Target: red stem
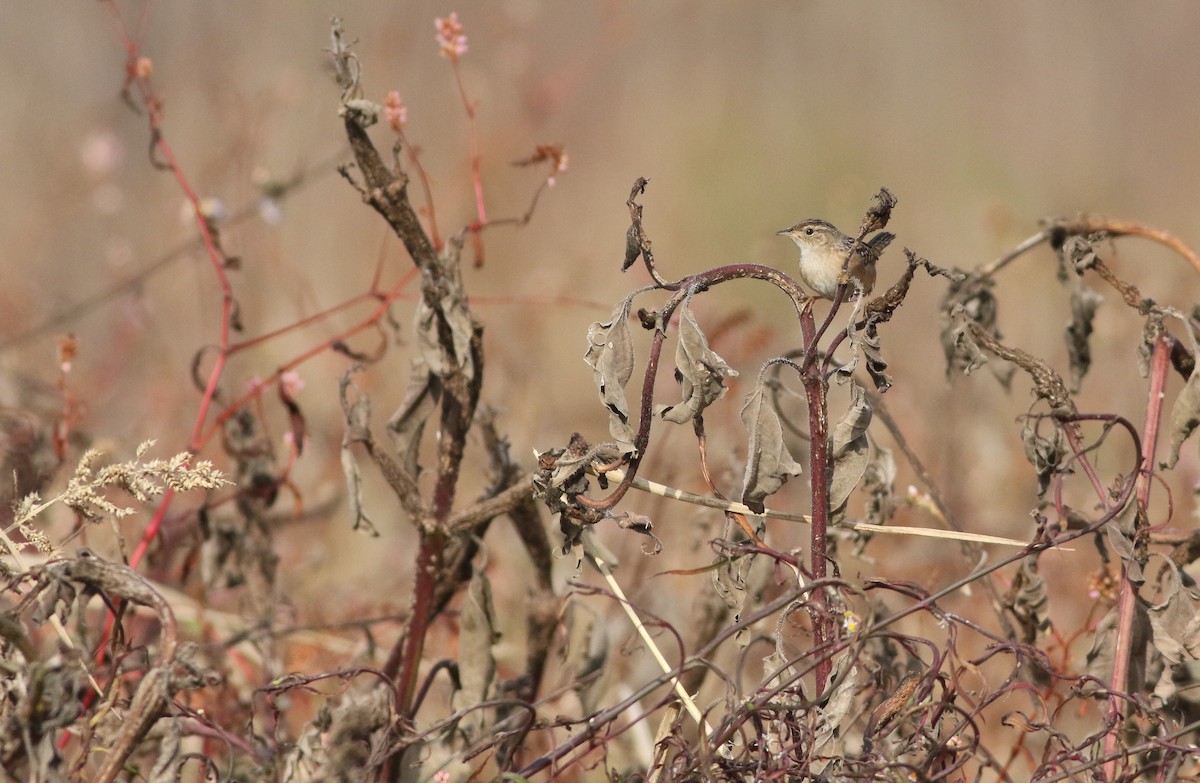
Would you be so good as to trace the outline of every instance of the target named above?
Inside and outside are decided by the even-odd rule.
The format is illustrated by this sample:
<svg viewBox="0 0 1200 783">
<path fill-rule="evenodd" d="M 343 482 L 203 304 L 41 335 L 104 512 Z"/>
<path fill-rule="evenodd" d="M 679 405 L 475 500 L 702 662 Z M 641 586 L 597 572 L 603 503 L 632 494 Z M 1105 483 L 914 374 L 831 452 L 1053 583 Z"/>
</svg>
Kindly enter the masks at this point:
<svg viewBox="0 0 1200 783">
<path fill-rule="evenodd" d="M 1113 758 L 1105 764 L 1105 779 L 1116 780 L 1117 768 L 1116 752 L 1121 741 L 1119 721 L 1123 711 L 1123 695 L 1128 693 L 1130 685 L 1128 679 L 1133 640 L 1133 626 L 1136 611 L 1137 589 L 1129 577 L 1127 568 L 1123 565 L 1118 610 L 1113 672 L 1110 682 L 1109 716 L 1113 721 L 1113 726 L 1104 739 L 1104 754 Z M 1160 335 L 1155 342 L 1152 360 L 1146 417 L 1141 446 L 1142 460 L 1137 480 L 1136 499 L 1138 513 L 1134 521 L 1145 519 L 1148 508 L 1166 379 L 1169 368 L 1170 350 L 1168 342 Z M 1142 683 L 1135 683 L 1135 687 L 1141 688 Z M 1141 531 L 1134 529 L 1134 537 Z"/>
<path fill-rule="evenodd" d="M 464 107 L 469 119 L 470 135 L 470 154 L 473 183 L 476 199 L 477 217 L 479 225 L 486 225 L 488 221 L 486 212 L 481 175 L 481 155 L 479 151 L 476 114 L 474 106 L 469 100 L 461 76 L 461 72 L 456 58 L 452 63 L 456 82 Z"/>
<path fill-rule="evenodd" d="M 218 248 L 199 200 L 161 131 L 161 104 L 149 80 L 149 74 L 139 69 L 140 59 L 138 50 L 115 3 L 109 0 L 106 4 L 115 19 L 126 55 L 126 89 L 135 88 L 148 115 L 148 125 L 151 132 L 152 149 L 162 156 L 165 167 L 169 169 L 192 208 L 198 229 L 215 276 L 220 286 L 222 298 L 218 345 L 218 357 L 211 372 L 194 421 L 188 450 L 195 454 L 199 449 L 203 427 L 228 356 L 233 299 L 232 287 L 224 268 L 224 257 Z M 130 567 L 136 567 L 161 526 L 161 522 L 175 494 L 168 490 L 164 495 L 157 511 L 130 560 Z"/>
<path fill-rule="evenodd" d="M 812 509 L 811 542 L 811 578 L 818 582 L 825 580 L 827 573 L 827 546 L 826 537 L 830 513 L 830 459 L 828 433 L 827 386 L 820 363 L 810 360 L 803 365 L 802 380 L 808 404 L 811 449 L 810 458 L 810 480 Z M 815 649 L 823 649 L 834 637 L 834 630 L 826 603 L 824 590 L 814 590 L 811 595 L 810 615 L 813 625 L 813 644 Z M 817 356 L 817 333 L 812 307 L 802 309 L 800 316 L 801 328 L 808 358 Z M 817 692 L 823 691 L 830 679 L 832 664 L 828 656 L 822 655 L 814 668 Z"/>
</svg>

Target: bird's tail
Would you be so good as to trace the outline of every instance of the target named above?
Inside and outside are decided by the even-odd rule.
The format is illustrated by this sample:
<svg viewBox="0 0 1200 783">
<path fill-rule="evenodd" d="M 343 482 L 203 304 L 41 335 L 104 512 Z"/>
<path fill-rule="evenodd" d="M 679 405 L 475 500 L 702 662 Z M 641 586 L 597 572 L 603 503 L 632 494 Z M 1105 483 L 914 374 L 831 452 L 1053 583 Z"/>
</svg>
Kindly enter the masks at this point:
<svg viewBox="0 0 1200 783">
<path fill-rule="evenodd" d="M 895 234 L 888 232 L 880 232 L 864 242 L 870 250 L 871 257 L 877 259 L 883 251 L 895 238 Z"/>
</svg>

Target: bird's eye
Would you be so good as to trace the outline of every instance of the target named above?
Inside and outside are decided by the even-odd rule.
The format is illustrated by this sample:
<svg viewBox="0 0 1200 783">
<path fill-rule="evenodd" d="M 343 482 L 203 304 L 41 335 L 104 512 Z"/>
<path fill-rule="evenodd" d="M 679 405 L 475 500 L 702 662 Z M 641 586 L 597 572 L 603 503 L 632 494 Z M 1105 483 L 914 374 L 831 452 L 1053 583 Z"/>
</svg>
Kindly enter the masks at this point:
<svg viewBox="0 0 1200 783">
<path fill-rule="evenodd" d="M 805 233 L 810 236 L 811 236 L 815 233 L 815 229 L 811 227 L 807 227 L 805 230 Z"/>
</svg>

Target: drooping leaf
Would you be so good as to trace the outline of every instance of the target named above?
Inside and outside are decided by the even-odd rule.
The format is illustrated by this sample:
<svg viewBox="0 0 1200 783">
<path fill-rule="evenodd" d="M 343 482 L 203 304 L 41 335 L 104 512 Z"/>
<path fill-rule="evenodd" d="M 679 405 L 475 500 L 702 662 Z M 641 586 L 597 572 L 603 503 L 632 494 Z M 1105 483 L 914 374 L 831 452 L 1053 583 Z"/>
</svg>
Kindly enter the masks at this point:
<svg viewBox="0 0 1200 783">
<path fill-rule="evenodd" d="M 490 584 L 485 572 L 477 569 L 470 581 L 461 610 L 460 622 L 458 666 L 461 688 L 453 694 L 451 701 L 454 710 L 463 710 L 487 701 L 496 670 L 494 646 L 500 638 L 496 625 L 496 617 Z M 468 711 L 458 726 L 469 743 L 488 730 L 490 710 L 476 709 Z"/>
<path fill-rule="evenodd" d="M 1067 443 L 1059 426 L 1042 418 L 1028 417 L 1025 422 L 1021 433 L 1026 458 L 1035 469 L 1038 479 L 1038 496 L 1042 497 L 1048 489 L 1051 479 L 1065 463 L 1068 455 Z M 1042 436 L 1041 431 L 1043 423 L 1050 427 L 1050 436 Z"/>
<path fill-rule="evenodd" d="M 817 774 L 823 772 L 831 755 L 836 758 L 837 753 L 819 752 L 840 735 L 854 702 L 859 686 L 859 669 L 851 652 L 845 652 L 834 662 L 833 675 L 835 681 L 841 679 L 826 702 L 819 708 L 812 745 L 815 757 L 811 772 Z"/>
<path fill-rule="evenodd" d="M 1200 424 L 1200 367 L 1194 370 L 1172 406 L 1171 423 L 1171 449 L 1169 457 L 1162 467 L 1173 468 L 1179 460 L 1181 446 Z"/>
<path fill-rule="evenodd" d="M 881 393 L 886 392 L 893 384 L 891 377 L 885 372 L 888 366 L 882 355 L 882 347 L 876 323 L 872 322 L 868 326 L 861 337 L 861 343 L 867 371 L 871 378 L 877 390 Z"/>
<path fill-rule="evenodd" d="M 431 306 L 421 297 L 415 315 L 418 351 L 431 371 L 442 378 L 455 373 L 460 373 L 468 380 L 474 377 L 471 343 L 475 330 L 475 324 L 464 302 L 458 296 L 447 294 L 438 303 L 437 308 Z M 443 338 L 443 329 L 449 332 L 449 340 Z"/>
<path fill-rule="evenodd" d="M 676 357 L 676 376 L 681 385 L 682 401 L 674 405 L 660 407 L 656 412 L 665 420 L 680 424 L 690 422 L 710 404 L 721 398 L 727 390 L 723 380 L 728 377 L 734 377 L 738 374 L 711 349 L 690 308 L 691 297 L 687 297 L 679 309 L 679 330 Z"/>
<path fill-rule="evenodd" d="M 998 303 L 992 288 L 994 282 L 991 278 L 978 275 L 967 275 L 958 279 L 952 279 L 948 292 L 940 305 L 942 322 L 941 341 L 947 364 L 947 378 L 959 373 L 968 374 L 987 363 L 999 381 L 1008 389 L 1014 371 L 1012 367 L 988 362 L 988 356 L 978 344 L 970 327 L 974 323 L 986 334 L 997 340 L 1001 338 L 997 323 Z"/>
<path fill-rule="evenodd" d="M 367 515 L 363 506 L 362 489 L 362 477 L 350 444 L 370 442 L 371 436 L 369 430 L 370 408 L 370 398 L 355 387 L 351 378 L 352 371 L 348 371 L 340 380 L 340 394 L 346 425 L 340 452 L 340 461 L 346 481 L 348 502 L 353 520 L 353 529 L 366 532 L 373 536 L 379 536 L 377 528 Z M 349 393 L 353 388 L 353 396 Z"/>
<path fill-rule="evenodd" d="M 1033 644 L 1050 628 L 1049 599 L 1045 582 L 1038 571 L 1038 561 L 1036 556 L 1030 556 L 1022 561 L 1009 589 L 1003 597 L 1004 608 L 1017 620 L 1021 634 L 1020 641 L 1026 644 Z"/>
<path fill-rule="evenodd" d="M 654 265 L 651 244 L 642 224 L 643 208 L 635 199 L 644 192 L 649 180 L 640 176 L 634 183 L 629 197 L 626 203 L 630 211 L 631 225 L 627 231 L 625 256 L 621 271 L 626 271 L 640 256 L 644 258 L 648 268 L 653 270 Z"/>
<path fill-rule="evenodd" d="M 1097 309 L 1103 301 L 1103 297 L 1077 279 L 1071 288 L 1071 303 L 1072 319 L 1066 330 L 1066 338 L 1070 367 L 1071 388 L 1073 392 L 1078 392 L 1091 363 L 1090 337 L 1093 330 L 1093 323 Z"/>
<path fill-rule="evenodd" d="M 790 478 L 802 474 L 802 466 L 794 460 L 784 443 L 782 427 L 778 415 L 765 392 L 761 376 L 754 389 L 747 398 L 741 412 L 741 419 L 749 434 L 747 461 L 742 490 L 742 502 L 759 513 L 765 508 L 764 499 L 773 494 Z"/>
<path fill-rule="evenodd" d="M 766 687 L 777 687 L 782 681 L 792 681 L 801 698 L 803 698 L 805 690 L 803 680 L 799 677 L 793 664 L 794 660 L 783 652 L 784 647 L 779 636 L 779 626 L 776 630 L 775 648 L 772 652 L 762 658 L 763 670 L 762 685 Z M 788 609 L 795 609 L 794 604 Z"/>
<path fill-rule="evenodd" d="M 892 451 L 876 443 L 872 443 L 869 462 L 863 478 L 863 487 L 868 493 L 865 512 L 865 522 L 876 525 L 886 525 L 895 514 L 896 505 L 895 498 L 896 463 Z"/>
<path fill-rule="evenodd" d="M 417 359 L 413 363 L 405 399 L 387 422 L 387 430 L 404 469 L 415 479 L 419 474 L 418 456 L 422 434 L 427 420 L 436 411 L 443 387 L 437 376 L 430 372 L 424 361 Z"/>
<path fill-rule="evenodd" d="M 638 258 L 641 254 L 642 250 L 641 243 L 641 235 L 639 231 L 640 225 L 637 223 L 632 223 L 627 231 L 626 244 L 626 251 L 622 267 L 622 271 L 627 270 Z"/>
<path fill-rule="evenodd" d="M 767 580 L 766 573 L 770 569 L 754 568 L 758 559 L 752 556 L 731 558 L 719 554 L 715 559 L 711 579 L 713 592 L 723 605 L 731 621 L 737 625 L 748 602 L 754 607 L 754 600 L 760 597 Z M 735 642 L 740 649 L 749 645 L 753 637 L 750 628 L 741 625 L 735 637 Z M 745 541 L 745 534 L 736 526 L 732 531 L 732 538 L 727 534 L 726 541 Z"/>
<path fill-rule="evenodd" d="M 585 354 L 585 361 L 592 367 L 601 400 L 610 413 L 609 430 L 613 438 L 622 444 L 632 444 L 635 434 L 629 422 L 629 409 L 624 390 L 633 372 L 635 359 L 632 337 L 628 322 L 632 295 L 616 305 L 608 322 L 595 322 L 589 327 L 588 334 L 589 347 Z"/>
<path fill-rule="evenodd" d="M 835 513 L 835 517 L 842 517 L 847 500 L 864 475 L 869 461 L 869 444 L 867 432 L 872 416 L 872 409 L 861 386 L 851 382 L 851 398 L 848 410 L 834 428 L 831 437 L 832 476 L 830 488 L 830 507 Z"/>
<path fill-rule="evenodd" d="M 1117 626 L 1120 606 L 1113 606 L 1096 627 L 1092 648 L 1087 655 L 1087 673 L 1101 682 L 1110 682 L 1112 675 L 1114 658 L 1118 644 Z M 1130 691 L 1139 692 L 1145 683 L 1148 646 L 1152 634 L 1145 601 L 1139 597 L 1134 602 L 1135 610 L 1129 656 L 1128 681 Z M 1094 685 L 1084 684 L 1081 689 L 1085 694 L 1092 695 L 1098 691 Z"/>
<path fill-rule="evenodd" d="M 344 439 L 340 453 L 341 464 L 346 481 L 347 492 L 353 523 L 353 529 L 365 531 L 373 537 L 378 537 L 379 533 L 375 525 L 366 513 L 363 505 L 362 490 L 362 478 L 355 458 L 349 447 L 348 439 Z"/>
<path fill-rule="evenodd" d="M 1150 623 L 1153 633 L 1153 644 L 1160 655 L 1173 664 L 1200 659 L 1200 592 L 1193 583 L 1185 584 L 1178 568 L 1167 560 L 1161 587 L 1166 596 L 1162 602 L 1151 605 L 1148 610 Z"/>
</svg>

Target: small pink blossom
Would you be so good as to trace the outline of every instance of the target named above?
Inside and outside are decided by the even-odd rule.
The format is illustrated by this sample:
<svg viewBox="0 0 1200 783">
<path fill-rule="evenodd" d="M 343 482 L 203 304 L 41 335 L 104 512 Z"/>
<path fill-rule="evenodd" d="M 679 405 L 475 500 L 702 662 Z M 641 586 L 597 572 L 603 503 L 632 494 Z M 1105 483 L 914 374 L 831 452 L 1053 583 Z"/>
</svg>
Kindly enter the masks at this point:
<svg viewBox="0 0 1200 783">
<path fill-rule="evenodd" d="M 297 371 L 292 370 L 281 373 L 279 381 L 284 391 L 289 397 L 293 397 L 304 388 L 305 384 L 303 379 Z"/>
<path fill-rule="evenodd" d="M 435 19 L 435 27 L 437 31 L 436 40 L 440 47 L 440 54 L 453 62 L 457 62 L 458 58 L 468 51 L 467 38 L 463 31 L 463 27 L 459 21 L 457 12 L 451 12 L 448 17 Z"/>
<path fill-rule="evenodd" d="M 406 124 L 407 120 L 407 107 L 397 90 L 392 90 L 387 93 L 384 105 L 384 117 L 388 125 L 397 133 L 402 132 L 402 126 Z"/>
<path fill-rule="evenodd" d="M 267 387 L 265 382 L 259 375 L 253 375 L 246 383 L 247 391 L 252 394 L 261 394 Z"/>
</svg>

